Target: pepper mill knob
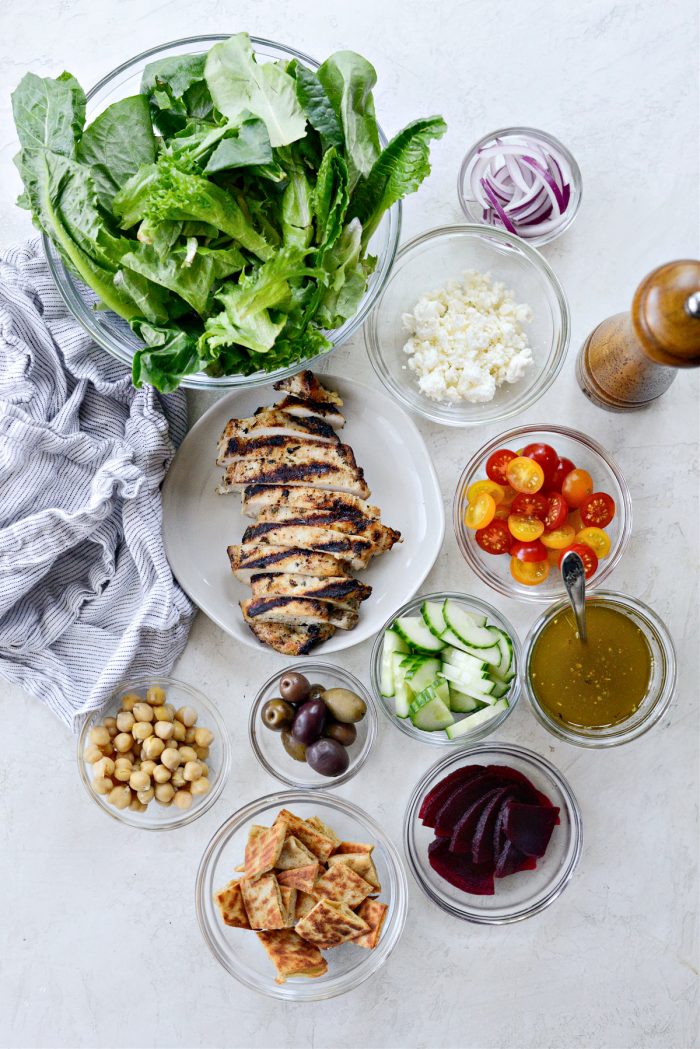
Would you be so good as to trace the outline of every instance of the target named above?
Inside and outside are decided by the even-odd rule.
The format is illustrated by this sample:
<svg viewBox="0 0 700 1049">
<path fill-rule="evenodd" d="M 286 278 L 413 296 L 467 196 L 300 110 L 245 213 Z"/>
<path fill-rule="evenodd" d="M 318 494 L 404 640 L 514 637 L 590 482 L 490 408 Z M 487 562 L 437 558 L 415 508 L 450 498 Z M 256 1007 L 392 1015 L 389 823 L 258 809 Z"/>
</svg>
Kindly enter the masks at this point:
<svg viewBox="0 0 700 1049">
<path fill-rule="evenodd" d="M 684 260 L 662 265 L 650 273 L 637 288 L 632 305 L 632 320 L 636 334 L 649 357 L 658 363 L 672 367 L 694 367 L 700 365 L 700 261 Z"/>
</svg>

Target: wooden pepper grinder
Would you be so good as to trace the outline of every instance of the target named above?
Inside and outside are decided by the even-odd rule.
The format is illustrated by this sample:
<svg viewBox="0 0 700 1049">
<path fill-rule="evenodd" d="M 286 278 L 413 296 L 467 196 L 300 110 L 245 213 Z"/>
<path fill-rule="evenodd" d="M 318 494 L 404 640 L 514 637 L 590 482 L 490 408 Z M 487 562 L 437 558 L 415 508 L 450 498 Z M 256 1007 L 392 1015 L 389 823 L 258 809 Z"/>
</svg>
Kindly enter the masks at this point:
<svg viewBox="0 0 700 1049">
<path fill-rule="evenodd" d="M 630 411 L 645 407 L 663 394 L 676 377 L 677 369 L 700 366 L 700 260 L 679 260 L 662 265 L 650 273 L 637 288 L 630 312 L 613 315 L 598 325 L 585 340 L 577 358 L 577 379 L 582 390 L 595 405 L 611 411 Z"/>
</svg>

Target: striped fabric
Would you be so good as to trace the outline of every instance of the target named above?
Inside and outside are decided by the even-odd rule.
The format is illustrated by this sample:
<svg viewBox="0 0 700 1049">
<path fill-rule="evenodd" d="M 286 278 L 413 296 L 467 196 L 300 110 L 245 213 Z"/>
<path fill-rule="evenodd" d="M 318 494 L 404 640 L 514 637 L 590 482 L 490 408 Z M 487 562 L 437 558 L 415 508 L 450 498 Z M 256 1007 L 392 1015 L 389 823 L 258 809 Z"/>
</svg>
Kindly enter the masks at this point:
<svg viewBox="0 0 700 1049">
<path fill-rule="evenodd" d="M 175 448 L 186 432 L 186 406 L 183 392 L 164 398 L 150 388 L 134 391 L 126 368 L 96 347 L 69 314 L 53 284 L 38 239 L 0 254 L 0 674 L 35 695 L 75 731 L 84 713 L 101 707 L 119 682 L 132 675 L 167 673 L 185 646 L 193 608 L 173 579 L 162 545 L 160 485 Z"/>
</svg>

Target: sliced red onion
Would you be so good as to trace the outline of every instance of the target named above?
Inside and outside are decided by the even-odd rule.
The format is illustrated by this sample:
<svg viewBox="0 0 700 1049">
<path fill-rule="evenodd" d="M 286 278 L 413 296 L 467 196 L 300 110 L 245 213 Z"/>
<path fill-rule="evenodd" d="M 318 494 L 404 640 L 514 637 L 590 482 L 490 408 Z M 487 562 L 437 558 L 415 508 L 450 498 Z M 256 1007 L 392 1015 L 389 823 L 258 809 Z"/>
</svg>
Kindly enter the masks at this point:
<svg viewBox="0 0 700 1049">
<path fill-rule="evenodd" d="M 513 233 L 517 232 L 499 202 L 490 184 L 486 179 L 481 179 L 481 185 L 485 195 L 489 201 L 493 209 L 500 219 L 501 223 L 509 232 Z"/>
</svg>

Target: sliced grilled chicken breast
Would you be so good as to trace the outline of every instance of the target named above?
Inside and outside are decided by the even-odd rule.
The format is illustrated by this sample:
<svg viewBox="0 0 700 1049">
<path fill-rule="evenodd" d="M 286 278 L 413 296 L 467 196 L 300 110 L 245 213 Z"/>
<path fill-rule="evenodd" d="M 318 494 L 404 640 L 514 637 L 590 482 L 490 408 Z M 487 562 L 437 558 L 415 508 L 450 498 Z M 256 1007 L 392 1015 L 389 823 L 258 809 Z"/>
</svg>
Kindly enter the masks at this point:
<svg viewBox="0 0 700 1049">
<path fill-rule="evenodd" d="M 357 571 L 366 567 L 373 554 L 373 547 L 371 542 L 363 537 L 345 534 L 321 527 L 302 525 L 288 525 L 269 522 L 252 524 L 246 529 L 242 538 L 243 543 L 258 542 L 262 544 L 268 543 L 277 546 L 305 549 L 311 551 L 330 554 Z"/>
<path fill-rule="evenodd" d="M 219 442 L 219 459 L 224 459 L 229 442 L 233 439 L 243 439 L 250 436 L 257 438 L 277 436 L 311 439 L 327 443 L 339 443 L 339 437 L 331 426 L 320 419 L 313 417 L 307 419 L 297 418 L 282 411 L 273 409 L 249 418 L 231 419 L 224 430 Z"/>
<path fill-rule="evenodd" d="M 295 627 L 306 627 L 329 624 L 339 629 L 350 630 L 356 626 L 358 619 L 358 612 L 328 602 L 311 598 L 301 598 L 277 596 L 269 598 L 250 598 L 241 602 L 241 607 L 248 618 L 280 623 Z"/>
<path fill-rule="evenodd" d="M 338 429 L 342 428 L 345 423 L 345 419 L 341 412 L 334 405 L 321 401 L 304 399 L 290 395 L 278 402 L 274 407 L 300 418 L 317 417 Z M 258 409 L 259 412 L 268 409 Z"/>
<path fill-rule="evenodd" d="M 227 466 L 239 460 L 279 461 L 291 463 L 313 461 L 338 467 L 344 467 L 354 471 L 359 471 L 351 446 L 340 443 L 321 442 L 303 435 L 287 435 L 257 436 L 253 434 L 246 437 L 229 437 L 223 454 L 218 461 L 219 465 Z"/>
<path fill-rule="evenodd" d="M 289 448 L 279 448 L 272 450 L 264 458 L 248 457 L 233 462 L 227 469 L 222 482 L 224 489 L 239 490 L 251 484 L 308 485 L 333 491 L 337 490 L 365 499 L 371 494 L 364 479 L 363 472 L 359 467 L 346 463 L 338 450 L 346 447 L 342 445 L 333 446 L 309 441 L 305 443 L 298 442 Z"/>
<path fill-rule="evenodd" d="M 338 392 L 325 388 L 312 371 L 307 369 L 285 379 L 279 381 L 274 384 L 274 390 L 283 391 L 300 399 L 328 403 L 340 407 L 344 404 Z"/>
<path fill-rule="evenodd" d="M 286 596 L 315 598 L 353 609 L 357 609 L 361 601 L 366 600 L 371 593 L 371 587 L 353 578 L 340 576 L 335 577 L 319 578 L 297 574 L 285 573 L 263 573 L 252 576 L 251 581 L 252 596 L 256 598 L 269 598 L 275 596 Z"/>
<path fill-rule="evenodd" d="M 227 550 L 232 571 L 239 581 L 249 584 L 253 575 L 263 573 L 274 574 L 281 573 L 310 576 L 322 579 L 349 575 L 345 567 L 334 555 L 304 549 L 270 545 L 259 542 L 229 546 Z"/>
<path fill-rule="evenodd" d="M 338 510 L 345 507 L 358 510 L 368 519 L 380 520 L 381 513 L 378 507 L 372 506 L 358 497 L 341 492 L 330 492 L 324 489 L 305 486 L 288 487 L 280 485 L 249 485 L 242 492 L 242 512 L 249 517 L 256 518 L 265 508 L 276 506 L 298 507 L 313 509 Z"/>
<path fill-rule="evenodd" d="M 318 624 L 308 628 L 295 628 L 281 623 L 264 621 L 259 618 L 250 618 L 242 609 L 244 619 L 251 630 L 261 643 L 284 655 L 291 656 L 306 655 L 317 645 L 333 636 L 335 629 L 331 624 Z"/>
<path fill-rule="evenodd" d="M 327 528 L 347 534 L 362 536 L 373 544 L 373 556 L 386 552 L 401 538 L 400 533 L 386 526 L 379 521 L 367 518 L 359 511 L 349 508 L 343 508 L 339 510 L 309 509 L 294 507 L 269 507 L 259 512 L 258 523 L 275 522 L 288 525 L 304 525 Z"/>
</svg>

